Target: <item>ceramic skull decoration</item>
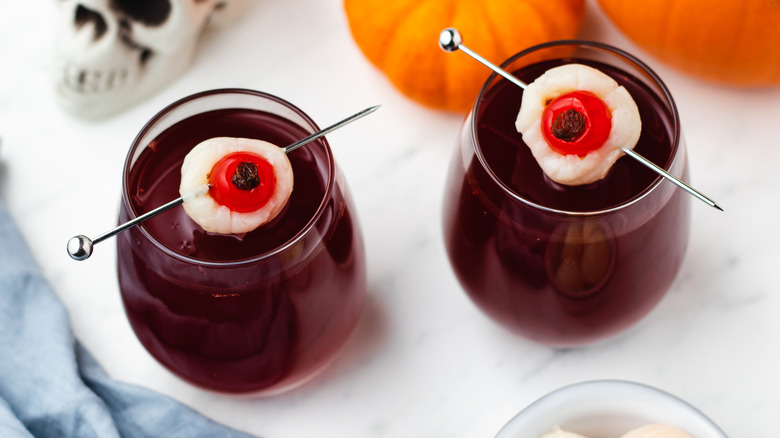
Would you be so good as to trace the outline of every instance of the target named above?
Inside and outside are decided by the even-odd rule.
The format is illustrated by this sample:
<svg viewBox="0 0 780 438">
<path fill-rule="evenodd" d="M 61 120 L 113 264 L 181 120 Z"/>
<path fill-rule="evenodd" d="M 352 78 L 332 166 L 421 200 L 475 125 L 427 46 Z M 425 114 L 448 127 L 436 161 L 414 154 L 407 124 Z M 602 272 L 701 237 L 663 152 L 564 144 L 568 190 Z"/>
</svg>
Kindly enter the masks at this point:
<svg viewBox="0 0 780 438">
<path fill-rule="evenodd" d="M 219 26 L 232 21 L 246 0 L 59 0 L 60 19 L 55 50 L 54 75 L 57 100 L 63 108 L 82 117 L 97 118 L 113 114 L 150 94 L 182 73 L 191 64 L 202 30 L 207 26 Z"/>
</svg>

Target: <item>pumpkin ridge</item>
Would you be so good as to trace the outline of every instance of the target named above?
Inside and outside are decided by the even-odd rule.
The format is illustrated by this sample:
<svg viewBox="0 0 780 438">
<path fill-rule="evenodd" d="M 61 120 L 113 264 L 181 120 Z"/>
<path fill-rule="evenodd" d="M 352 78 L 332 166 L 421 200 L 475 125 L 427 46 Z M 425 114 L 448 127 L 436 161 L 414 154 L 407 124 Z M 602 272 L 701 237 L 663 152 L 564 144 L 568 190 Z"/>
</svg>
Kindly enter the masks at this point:
<svg viewBox="0 0 780 438">
<path fill-rule="evenodd" d="M 671 57 L 664 53 L 675 53 L 667 48 L 674 47 L 676 43 L 675 36 L 671 23 L 672 19 L 667 18 L 666 20 L 662 19 L 660 20 L 662 24 L 660 33 L 661 37 L 661 42 L 655 51 L 654 55 L 666 61 Z M 681 2 L 669 2 L 664 5 L 665 9 L 658 17 L 670 17 L 675 16 L 675 9 L 680 8 L 685 5 Z"/>
<path fill-rule="evenodd" d="M 745 37 L 745 33 L 747 29 L 745 17 L 749 14 L 748 13 L 745 3 L 747 2 L 737 2 L 740 6 L 740 17 L 737 21 L 739 25 L 738 29 L 733 38 L 728 39 L 729 49 L 725 52 L 728 54 L 724 64 L 729 67 L 734 66 L 737 61 L 738 51 L 734 49 L 737 45 L 737 41 L 741 41 Z"/>
<path fill-rule="evenodd" d="M 403 39 L 399 37 L 399 33 L 402 27 L 399 23 L 395 23 L 395 24 L 390 31 L 385 37 L 388 42 L 387 46 L 388 50 L 385 50 L 377 59 L 377 63 L 382 69 L 387 68 L 387 60 L 390 56 L 397 41 L 401 41 Z M 424 5 L 433 0 L 421 0 L 423 1 L 411 2 L 409 8 L 396 16 L 398 17 L 407 17 L 422 8 Z"/>
<path fill-rule="evenodd" d="M 443 5 L 440 0 L 424 0 L 416 5 L 397 27 L 398 37 L 391 39 L 386 49 L 386 61 L 383 68 L 392 84 L 404 94 L 414 100 L 430 99 L 428 105 L 443 106 L 447 104 L 446 85 L 446 63 L 468 61 L 459 57 L 450 57 L 439 49 L 436 43 L 436 38 L 443 27 L 453 20 L 444 20 L 444 14 L 452 14 L 453 7 Z M 435 13 L 437 26 L 435 30 L 426 28 L 425 24 L 431 24 L 425 19 Z M 416 87 L 405 87 L 411 83 L 415 83 Z M 427 70 L 427 74 L 420 76 L 423 69 Z"/>
<path fill-rule="evenodd" d="M 497 30 L 500 27 L 496 25 L 496 21 L 492 16 L 492 14 L 485 14 L 486 28 L 490 34 L 493 40 L 495 41 L 499 48 L 499 53 L 506 53 L 506 43 L 502 37 Z M 498 62 L 494 62 L 495 64 L 499 64 L 505 60 L 501 58 Z M 523 48 L 518 48 L 518 51 L 522 49 Z"/>
<path fill-rule="evenodd" d="M 495 56 L 492 60 L 490 55 L 485 57 L 496 64 L 500 64 L 516 53 L 526 49 L 536 44 L 549 40 L 550 36 L 554 34 L 551 30 L 551 26 L 544 20 L 545 14 L 539 10 L 536 4 L 533 0 L 527 0 L 516 2 L 516 8 L 527 8 L 533 16 L 523 14 L 523 18 L 527 19 L 537 25 L 544 34 L 529 44 L 527 40 L 523 40 L 524 44 L 519 46 L 515 40 L 509 41 L 499 32 L 503 27 L 503 23 L 499 23 L 492 13 L 485 14 L 486 28 L 496 45 Z"/>
<path fill-rule="evenodd" d="M 663 54 L 666 48 L 669 43 L 668 38 L 664 38 L 664 36 L 669 37 L 671 34 L 671 20 L 664 20 L 663 17 L 668 17 L 672 12 L 674 3 L 666 3 L 662 5 L 663 10 L 657 12 L 653 20 L 651 21 L 657 24 L 659 28 L 658 35 L 660 36 L 659 41 L 650 51 L 655 56 L 663 59 Z M 626 10 L 631 10 L 631 1 L 624 2 Z"/>
<path fill-rule="evenodd" d="M 542 19 L 546 14 L 544 3 L 534 2 L 533 1 L 528 3 L 531 8 L 536 14 L 538 18 L 537 22 L 541 25 L 541 27 L 544 31 L 545 35 L 544 40 L 552 39 L 551 35 L 555 35 L 556 29 L 552 28 L 552 23 Z M 546 1 L 551 2 L 551 0 Z"/>
<path fill-rule="evenodd" d="M 551 36 L 561 32 L 563 30 L 558 27 L 561 23 L 557 21 L 550 21 L 542 19 L 548 14 L 547 8 L 554 1 L 550 0 L 543 0 L 539 1 L 535 0 L 530 0 L 526 2 L 530 8 L 535 12 L 535 17 L 537 18 L 537 22 L 542 25 L 545 33 L 545 39 L 551 39 Z M 562 7 L 562 14 L 566 14 L 568 12 Z"/>
</svg>

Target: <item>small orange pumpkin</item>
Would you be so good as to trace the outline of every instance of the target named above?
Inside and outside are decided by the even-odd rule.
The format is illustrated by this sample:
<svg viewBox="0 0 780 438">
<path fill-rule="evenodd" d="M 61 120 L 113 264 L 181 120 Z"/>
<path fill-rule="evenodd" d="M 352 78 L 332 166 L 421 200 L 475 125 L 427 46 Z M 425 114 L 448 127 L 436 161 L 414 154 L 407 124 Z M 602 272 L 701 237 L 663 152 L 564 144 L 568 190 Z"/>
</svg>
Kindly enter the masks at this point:
<svg viewBox="0 0 780 438">
<path fill-rule="evenodd" d="M 710 80 L 738 85 L 768 85 L 780 83 L 780 0 L 731 0 L 727 1 L 677 0 L 638 1 L 630 0 L 597 0 L 603 11 L 618 28 L 638 45 L 660 60 L 687 73 Z"/>
<path fill-rule="evenodd" d="M 395 87 L 414 100 L 434 108 L 465 112 L 473 103 L 481 86 L 490 74 L 489 69 L 462 53 L 449 54 L 438 48 L 438 38 L 441 31 L 448 27 L 456 27 L 463 36 L 465 45 L 492 62 L 499 64 L 515 53 L 533 45 L 552 40 L 576 37 L 584 11 L 584 0 L 344 0 L 344 7 L 353 37 L 365 56 L 384 73 Z"/>
</svg>

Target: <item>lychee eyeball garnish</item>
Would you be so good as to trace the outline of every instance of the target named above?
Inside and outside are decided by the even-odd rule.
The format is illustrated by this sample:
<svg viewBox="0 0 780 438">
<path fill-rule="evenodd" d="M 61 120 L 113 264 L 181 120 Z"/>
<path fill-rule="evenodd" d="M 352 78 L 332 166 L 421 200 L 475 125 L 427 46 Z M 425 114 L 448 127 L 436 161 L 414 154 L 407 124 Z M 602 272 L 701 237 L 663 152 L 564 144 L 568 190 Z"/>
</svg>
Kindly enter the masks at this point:
<svg viewBox="0 0 780 438">
<path fill-rule="evenodd" d="M 206 140 L 195 146 L 186 156 L 182 165 L 180 193 L 184 199 L 183 207 L 188 215 L 206 231 L 223 234 L 239 234 L 251 231 L 270 221 L 279 214 L 287 202 L 293 189 L 293 174 L 291 164 L 283 149 L 273 144 L 261 140 L 229 137 L 219 137 Z"/>
<path fill-rule="evenodd" d="M 570 186 L 588 184 L 604 178 L 612 166 L 623 153 L 622 148 L 634 149 L 641 132 L 641 120 L 637 106 L 628 91 L 609 76 L 594 68 L 580 64 L 567 64 L 548 70 L 525 88 L 515 126 L 545 174 L 553 181 Z"/>
</svg>

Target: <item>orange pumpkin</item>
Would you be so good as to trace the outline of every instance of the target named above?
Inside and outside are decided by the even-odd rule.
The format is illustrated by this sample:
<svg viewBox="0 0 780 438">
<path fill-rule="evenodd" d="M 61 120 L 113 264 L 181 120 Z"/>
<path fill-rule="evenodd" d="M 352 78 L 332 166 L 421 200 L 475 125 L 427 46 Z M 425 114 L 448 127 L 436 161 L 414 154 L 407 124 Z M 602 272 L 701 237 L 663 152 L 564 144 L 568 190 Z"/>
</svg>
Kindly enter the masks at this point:
<svg viewBox="0 0 780 438">
<path fill-rule="evenodd" d="M 720 82 L 744 85 L 767 85 L 780 83 L 780 0 L 735 0 L 717 1 L 695 0 L 664 0 L 646 1 L 624 0 L 597 0 L 603 11 L 618 28 L 638 45 L 662 61 L 692 75 Z"/>
<path fill-rule="evenodd" d="M 448 54 L 438 47 L 438 38 L 441 31 L 448 27 L 456 27 L 463 36 L 465 45 L 492 62 L 499 64 L 515 53 L 533 45 L 551 40 L 576 37 L 584 11 L 584 0 L 344 0 L 344 7 L 354 40 L 368 59 L 383 72 L 398 89 L 411 98 L 430 107 L 465 112 L 472 105 L 482 84 L 490 74 L 490 70 L 463 53 Z"/>
</svg>

